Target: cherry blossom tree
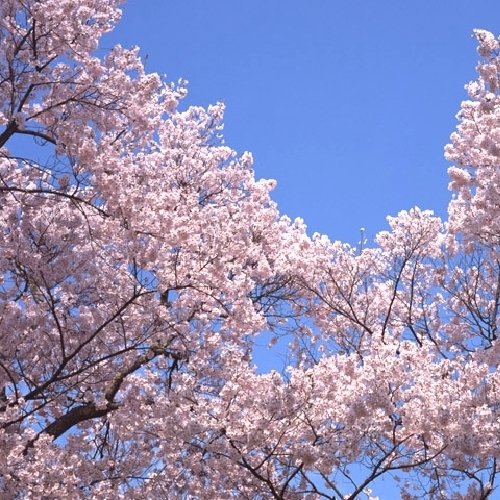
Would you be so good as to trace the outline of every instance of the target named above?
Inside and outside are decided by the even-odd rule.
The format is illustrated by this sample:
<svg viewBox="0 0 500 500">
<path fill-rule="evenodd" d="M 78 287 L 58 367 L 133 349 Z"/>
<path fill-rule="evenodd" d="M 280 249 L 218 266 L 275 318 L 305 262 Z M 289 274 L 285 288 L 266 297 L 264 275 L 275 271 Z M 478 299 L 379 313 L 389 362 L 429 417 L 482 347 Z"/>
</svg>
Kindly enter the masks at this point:
<svg viewBox="0 0 500 500">
<path fill-rule="evenodd" d="M 174 86 L 145 71 L 137 50 L 117 46 L 100 57 L 99 39 L 120 20 L 119 0 L 4 0 L 0 5 L 0 445 L 0 499 L 56 498 L 275 499 L 369 499 L 379 477 L 386 476 L 400 483 L 402 499 L 488 499 L 496 489 L 500 441 L 497 324 L 500 299 L 500 248 L 498 238 L 498 184 L 499 42 L 487 32 L 477 31 L 481 61 L 478 81 L 468 86 L 471 101 L 463 102 L 459 126 L 447 149 L 452 189 L 456 191 L 447 223 L 418 207 L 389 218 L 390 229 L 377 235 L 376 244 L 357 249 L 316 234 L 310 239 L 302 222 L 280 217 L 270 195 L 274 182 L 254 179 L 251 154 L 237 155 L 221 138 L 223 104 L 181 110 L 178 104 L 186 92 L 184 81 Z M 288 344 L 288 367 L 265 374 L 256 373 L 253 346 L 256 336 L 266 332 Z"/>
</svg>

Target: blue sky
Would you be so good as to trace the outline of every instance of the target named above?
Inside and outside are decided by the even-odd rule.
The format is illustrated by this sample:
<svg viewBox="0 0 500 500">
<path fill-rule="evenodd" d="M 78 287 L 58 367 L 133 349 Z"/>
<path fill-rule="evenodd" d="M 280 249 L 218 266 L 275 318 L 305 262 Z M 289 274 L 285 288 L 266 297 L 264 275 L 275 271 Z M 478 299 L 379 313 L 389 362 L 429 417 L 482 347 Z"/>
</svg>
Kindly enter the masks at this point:
<svg viewBox="0 0 500 500">
<path fill-rule="evenodd" d="M 226 103 L 225 136 L 227 144 L 240 152 L 248 150 L 254 154 L 256 177 L 275 178 L 279 182 L 274 197 L 282 213 L 304 218 L 311 233 L 317 231 L 356 245 L 363 226 L 369 239 L 386 226 L 385 217 L 415 206 L 431 209 L 444 218 L 450 196 L 443 149 L 456 125 L 455 115 L 465 95 L 464 84 L 475 78 L 476 44 L 470 33 L 477 26 L 500 34 L 500 2 L 489 0 L 421 0 L 417 2 L 390 0 L 249 0 L 182 0 L 129 0 L 123 7 L 123 20 L 106 42 L 140 46 L 142 55 L 148 55 L 147 70 L 162 73 L 175 82 L 180 77 L 189 80 L 189 95 L 182 106 L 189 104 L 206 105 L 221 99 Z"/>
<path fill-rule="evenodd" d="M 129 0 L 123 7 L 123 20 L 105 43 L 140 46 L 142 55 L 148 55 L 147 70 L 167 74 L 168 80 L 189 79 L 189 96 L 182 105 L 206 105 L 222 99 L 226 103 L 225 136 L 228 145 L 241 152 L 248 150 L 254 154 L 256 177 L 275 178 L 279 183 L 274 195 L 282 214 L 304 218 L 311 234 L 316 231 L 357 246 L 362 226 L 368 239 L 387 226 L 385 217 L 415 206 L 433 210 L 444 219 L 450 196 L 443 149 L 457 123 L 455 117 L 466 94 L 462 87 L 475 77 L 476 42 L 471 36 L 473 28 L 484 28 L 500 35 L 500 2 L 496 0 L 301 0 L 177 0 Z M 389 477 L 374 488 L 381 498 L 397 497 Z"/>
</svg>

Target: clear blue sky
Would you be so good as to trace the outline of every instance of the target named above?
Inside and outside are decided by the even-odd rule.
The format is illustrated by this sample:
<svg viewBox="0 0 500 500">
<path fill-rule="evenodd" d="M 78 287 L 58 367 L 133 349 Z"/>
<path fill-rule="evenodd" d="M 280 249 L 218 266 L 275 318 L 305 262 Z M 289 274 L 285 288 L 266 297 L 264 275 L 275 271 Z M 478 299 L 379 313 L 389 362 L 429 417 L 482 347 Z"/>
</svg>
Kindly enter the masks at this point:
<svg viewBox="0 0 500 500">
<path fill-rule="evenodd" d="M 475 77 L 476 43 L 471 37 L 473 27 L 486 28 L 500 35 L 500 2 L 496 0 L 382 0 L 210 0 L 131 0 L 123 5 L 123 20 L 106 42 L 140 46 L 142 55 L 148 54 L 147 70 L 162 73 L 175 82 L 180 77 L 189 80 L 189 96 L 183 104 L 207 105 L 221 99 L 226 103 L 225 136 L 227 144 L 239 151 L 249 150 L 254 154 L 256 177 L 275 178 L 279 182 L 274 197 L 282 213 L 304 218 L 309 229 L 357 245 L 360 227 L 365 227 L 368 238 L 386 227 L 385 217 L 416 205 L 445 217 L 449 196 L 443 148 L 456 125 L 455 114 L 466 95 L 462 86 Z"/>
<path fill-rule="evenodd" d="M 304 218 L 310 230 L 356 245 L 363 226 L 369 239 L 386 226 L 386 216 L 414 206 L 431 209 L 444 218 L 450 196 L 443 149 L 457 123 L 455 117 L 466 94 L 462 87 L 475 77 L 476 41 L 470 37 L 474 28 L 484 28 L 500 35 L 500 1 L 496 0 L 289 0 L 129 0 L 123 7 L 123 20 L 106 42 L 140 46 L 142 55 L 148 55 L 147 70 L 165 74 L 173 82 L 182 77 L 189 80 L 189 95 L 183 104 L 207 105 L 221 99 L 227 104 L 224 135 L 228 145 L 241 152 L 248 150 L 254 154 L 256 176 L 277 179 L 279 185 L 273 196 L 283 214 Z M 397 498 L 389 477 L 378 483 L 375 491 L 382 498 Z"/>
</svg>

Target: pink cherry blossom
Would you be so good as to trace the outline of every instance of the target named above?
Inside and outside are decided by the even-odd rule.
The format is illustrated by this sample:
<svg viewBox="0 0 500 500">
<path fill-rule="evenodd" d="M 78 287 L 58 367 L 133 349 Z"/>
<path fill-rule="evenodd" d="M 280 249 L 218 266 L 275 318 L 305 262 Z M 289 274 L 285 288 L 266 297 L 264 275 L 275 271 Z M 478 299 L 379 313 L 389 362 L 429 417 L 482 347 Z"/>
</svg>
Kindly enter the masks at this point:
<svg viewBox="0 0 500 500">
<path fill-rule="evenodd" d="M 468 86 L 470 100 L 462 104 L 460 123 L 447 149 L 453 197 L 447 222 L 417 207 L 388 218 L 389 229 L 378 234 L 373 245 L 363 240 L 359 250 L 317 234 L 309 238 L 304 221 L 280 217 L 270 194 L 276 182 L 254 179 L 251 153 L 238 154 L 222 142 L 223 104 L 180 110 L 178 103 L 186 93 L 185 82 L 172 84 L 144 70 L 137 48 L 113 47 L 102 59 L 95 54 L 101 37 L 120 20 L 118 0 L 4 0 L 0 6 L 0 450 L 0 499 L 305 499 L 373 499 L 378 477 L 395 477 L 404 499 L 487 499 L 498 489 L 499 424 L 498 323 L 500 298 L 499 221 L 499 41 L 487 31 L 476 31 L 481 58 L 478 81 Z M 257 373 L 252 349 L 257 336 L 271 332 L 271 344 L 286 345 L 287 366 L 282 372 Z M 16 153 L 13 138 L 27 141 L 23 156 Z"/>
</svg>

